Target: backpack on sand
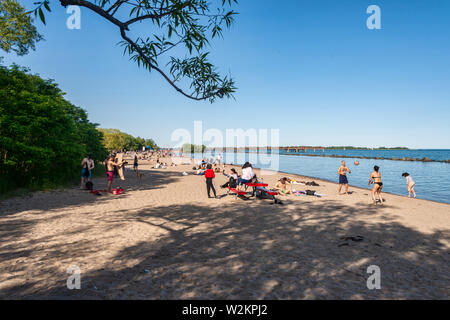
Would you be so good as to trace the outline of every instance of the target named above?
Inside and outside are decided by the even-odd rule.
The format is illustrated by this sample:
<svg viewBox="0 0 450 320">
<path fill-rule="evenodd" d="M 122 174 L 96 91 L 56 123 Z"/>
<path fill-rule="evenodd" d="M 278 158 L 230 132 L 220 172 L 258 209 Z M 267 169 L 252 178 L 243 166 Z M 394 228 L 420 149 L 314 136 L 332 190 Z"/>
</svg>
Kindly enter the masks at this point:
<svg viewBox="0 0 450 320">
<path fill-rule="evenodd" d="M 91 190 L 92 192 L 93 188 L 93 183 L 91 181 L 87 181 L 89 182 L 85 182 L 87 183 L 85 184 L 86 190 Z"/>
</svg>

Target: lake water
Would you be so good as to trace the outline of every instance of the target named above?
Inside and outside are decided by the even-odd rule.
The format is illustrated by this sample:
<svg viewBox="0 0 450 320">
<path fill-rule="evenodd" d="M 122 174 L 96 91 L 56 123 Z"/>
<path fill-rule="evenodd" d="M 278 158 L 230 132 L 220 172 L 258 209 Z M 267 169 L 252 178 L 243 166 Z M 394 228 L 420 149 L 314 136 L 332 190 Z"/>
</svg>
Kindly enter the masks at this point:
<svg viewBox="0 0 450 320">
<path fill-rule="evenodd" d="M 382 176 L 383 186 L 383 191 L 401 195 L 407 195 L 405 178 L 400 175 L 404 172 L 408 172 L 416 183 L 415 190 L 419 198 L 441 202 L 450 203 L 450 164 L 437 162 L 419 162 L 384 160 L 368 159 L 315 157 L 292 155 L 278 155 L 247 153 L 225 153 L 223 157 L 225 162 L 239 165 L 248 160 L 254 167 L 313 177 L 338 183 L 338 176 L 337 171 L 341 160 L 345 160 L 352 173 L 348 175 L 349 185 L 369 189 L 368 181 L 374 165 L 378 165 Z M 369 156 L 390 158 L 401 157 L 421 158 L 425 157 L 435 160 L 445 160 L 450 159 L 450 150 L 327 150 L 328 154 L 342 155 L 353 156 Z M 197 159 L 202 158 L 202 154 L 196 154 L 192 156 Z M 214 155 L 206 153 L 203 157 L 208 158 Z M 356 160 L 360 163 L 358 167 L 353 164 Z"/>
</svg>

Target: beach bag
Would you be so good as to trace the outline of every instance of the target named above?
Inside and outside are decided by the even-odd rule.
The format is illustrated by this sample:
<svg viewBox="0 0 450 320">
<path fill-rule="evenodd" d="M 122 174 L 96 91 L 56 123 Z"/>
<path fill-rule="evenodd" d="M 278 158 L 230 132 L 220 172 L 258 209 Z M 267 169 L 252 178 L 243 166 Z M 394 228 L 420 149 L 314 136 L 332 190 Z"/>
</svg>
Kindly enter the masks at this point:
<svg viewBox="0 0 450 320">
<path fill-rule="evenodd" d="M 230 177 L 228 185 L 230 188 L 236 188 L 237 186 L 236 180 L 232 177 Z"/>
<path fill-rule="evenodd" d="M 89 182 L 86 182 L 85 186 L 86 190 L 93 190 L 93 183 L 91 181 L 87 181 Z"/>
<path fill-rule="evenodd" d="M 313 190 L 307 190 L 305 191 L 307 196 L 308 195 L 314 196 L 315 195 L 315 191 Z"/>
</svg>

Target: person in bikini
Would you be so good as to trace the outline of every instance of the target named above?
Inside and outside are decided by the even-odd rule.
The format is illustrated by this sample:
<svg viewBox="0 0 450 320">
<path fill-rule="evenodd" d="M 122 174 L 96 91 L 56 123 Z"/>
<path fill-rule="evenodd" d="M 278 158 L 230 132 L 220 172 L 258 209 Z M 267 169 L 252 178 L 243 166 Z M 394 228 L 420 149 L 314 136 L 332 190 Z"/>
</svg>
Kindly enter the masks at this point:
<svg viewBox="0 0 450 320">
<path fill-rule="evenodd" d="M 369 185 L 374 184 L 372 191 L 372 198 L 375 205 L 377 204 L 376 196 L 374 195 L 378 194 L 379 200 L 381 205 L 383 204 L 383 200 L 381 196 L 381 191 L 383 187 L 383 184 L 381 179 L 381 175 L 379 172 L 379 168 L 378 166 L 374 166 L 374 170 L 371 174 L 369 181 Z"/>
</svg>

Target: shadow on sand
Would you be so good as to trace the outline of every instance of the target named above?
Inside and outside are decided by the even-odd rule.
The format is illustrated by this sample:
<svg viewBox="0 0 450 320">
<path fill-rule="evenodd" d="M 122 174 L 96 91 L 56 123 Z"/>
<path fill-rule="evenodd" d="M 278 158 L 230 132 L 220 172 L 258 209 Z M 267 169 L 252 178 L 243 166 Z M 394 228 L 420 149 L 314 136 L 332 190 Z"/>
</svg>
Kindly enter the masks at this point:
<svg viewBox="0 0 450 320">
<path fill-rule="evenodd" d="M 362 204 L 347 206 L 332 200 L 313 202 L 306 200 L 291 206 L 271 206 L 265 201 L 244 202 L 212 208 L 200 205 L 188 205 L 148 207 L 134 213 L 125 215 L 110 228 L 133 221 L 165 230 L 165 236 L 124 248 L 111 262 L 110 267 L 81 274 L 82 290 L 68 290 L 65 286 L 66 275 L 62 275 L 60 287 L 38 288 L 39 278 L 35 279 L 31 276 L 24 286 L 11 286 L 0 292 L 0 298 L 113 299 L 356 299 L 382 299 L 387 298 L 410 299 L 449 299 L 449 252 L 440 241 L 442 234 L 424 234 L 393 221 L 386 215 L 380 215 L 378 209 Z M 48 247 L 52 255 L 70 254 L 70 250 L 76 249 L 76 255 L 86 255 L 103 251 L 92 241 L 83 241 L 62 246 Z M 369 265 L 378 265 L 381 269 L 382 290 L 369 290 L 366 285 Z M 151 184 L 142 187 L 159 187 L 176 179 L 165 173 L 153 173 Z M 360 215 L 378 215 L 378 223 L 366 223 L 353 217 Z M 57 272 L 54 268 L 45 266 L 44 261 L 40 271 L 50 275 Z M 363 236 L 363 241 L 342 240 L 343 236 Z M 3 248 L 0 258 L 10 257 L 12 248 Z M 16 221 L 18 228 L 29 227 L 26 221 Z M 115 261 L 133 261 L 133 266 L 126 266 Z M 164 219 L 164 223 L 155 224 L 155 218 Z M 28 252 L 17 252 L 15 257 L 24 256 Z M 40 239 L 50 244 L 53 239 Z M 7 236 L 14 237 L 14 231 Z"/>
</svg>

